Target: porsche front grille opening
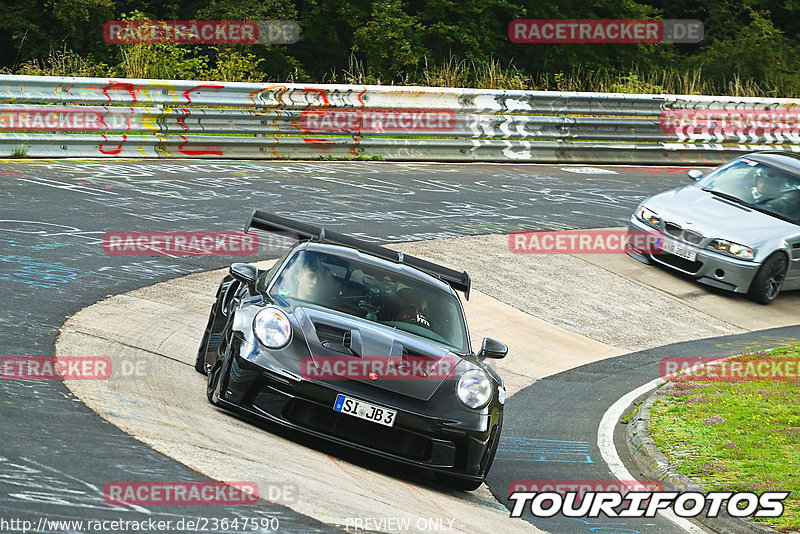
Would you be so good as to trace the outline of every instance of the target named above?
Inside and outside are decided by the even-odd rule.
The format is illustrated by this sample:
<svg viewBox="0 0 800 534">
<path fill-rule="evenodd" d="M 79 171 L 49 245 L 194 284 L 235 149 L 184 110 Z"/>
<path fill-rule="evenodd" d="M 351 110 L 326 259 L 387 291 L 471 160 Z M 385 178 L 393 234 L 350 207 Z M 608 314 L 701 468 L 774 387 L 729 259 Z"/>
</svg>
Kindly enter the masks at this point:
<svg viewBox="0 0 800 534">
<path fill-rule="evenodd" d="M 286 412 L 286 418 L 295 424 L 364 446 L 377 450 L 412 460 L 423 461 L 430 460 L 432 452 L 432 443 L 430 439 L 417 433 L 411 432 L 398 427 L 379 427 L 371 422 L 362 420 L 346 414 L 337 414 L 330 409 L 302 399 L 294 399 Z"/>
</svg>

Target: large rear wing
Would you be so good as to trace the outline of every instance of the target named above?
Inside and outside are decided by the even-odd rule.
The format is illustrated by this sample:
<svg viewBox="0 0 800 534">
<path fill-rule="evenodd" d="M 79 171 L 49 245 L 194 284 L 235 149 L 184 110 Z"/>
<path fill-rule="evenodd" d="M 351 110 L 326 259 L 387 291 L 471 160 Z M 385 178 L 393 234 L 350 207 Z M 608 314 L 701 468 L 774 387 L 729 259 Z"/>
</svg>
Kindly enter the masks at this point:
<svg viewBox="0 0 800 534">
<path fill-rule="evenodd" d="M 282 217 L 255 209 L 252 214 L 244 230 L 254 228 L 269 232 L 278 232 L 297 236 L 297 240 L 312 240 L 350 247 L 386 260 L 407 265 L 422 271 L 447 283 L 454 289 L 464 293 L 465 299 L 469 299 L 471 279 L 468 273 L 457 271 L 371 243 L 367 242 L 317 226 Z"/>
</svg>

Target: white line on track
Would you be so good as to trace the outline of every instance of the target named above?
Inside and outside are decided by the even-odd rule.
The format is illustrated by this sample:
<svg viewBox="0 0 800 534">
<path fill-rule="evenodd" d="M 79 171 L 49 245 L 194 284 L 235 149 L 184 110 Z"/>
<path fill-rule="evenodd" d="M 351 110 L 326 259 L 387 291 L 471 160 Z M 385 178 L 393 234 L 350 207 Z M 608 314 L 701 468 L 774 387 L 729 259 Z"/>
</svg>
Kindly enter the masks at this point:
<svg viewBox="0 0 800 534">
<path fill-rule="evenodd" d="M 604 414 L 599 425 L 597 441 L 601 456 L 614 476 L 621 481 L 631 481 L 635 479 L 626 468 L 618 454 L 613 439 L 615 426 L 627 408 L 632 404 L 634 400 L 656 387 L 663 379 L 657 378 L 633 390 L 617 400 Z M 687 532 L 694 534 L 700 534 L 708 532 L 686 519 L 679 517 L 670 508 L 658 511 L 661 515 Z"/>
</svg>

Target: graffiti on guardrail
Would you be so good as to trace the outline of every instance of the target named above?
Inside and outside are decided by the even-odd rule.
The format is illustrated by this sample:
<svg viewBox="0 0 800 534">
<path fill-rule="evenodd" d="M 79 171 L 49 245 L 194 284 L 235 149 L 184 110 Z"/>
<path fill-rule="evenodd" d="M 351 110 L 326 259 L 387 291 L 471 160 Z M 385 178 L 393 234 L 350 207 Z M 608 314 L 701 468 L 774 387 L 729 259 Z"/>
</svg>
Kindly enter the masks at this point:
<svg viewBox="0 0 800 534">
<path fill-rule="evenodd" d="M 387 86 L 280 84 L 45 77 L 0 75 L 0 134 L 0 157 L 21 154 L 37 157 L 288 159 L 379 159 L 401 161 L 497 161 L 632 164 L 717 164 L 743 153 L 762 149 L 795 150 L 800 142 L 793 115 L 799 100 L 734 97 L 557 92 Z M 781 114 L 782 126 L 746 128 L 696 126 L 697 121 L 715 110 L 744 109 L 759 113 Z M 693 114 L 689 127 L 672 119 Z"/>
</svg>

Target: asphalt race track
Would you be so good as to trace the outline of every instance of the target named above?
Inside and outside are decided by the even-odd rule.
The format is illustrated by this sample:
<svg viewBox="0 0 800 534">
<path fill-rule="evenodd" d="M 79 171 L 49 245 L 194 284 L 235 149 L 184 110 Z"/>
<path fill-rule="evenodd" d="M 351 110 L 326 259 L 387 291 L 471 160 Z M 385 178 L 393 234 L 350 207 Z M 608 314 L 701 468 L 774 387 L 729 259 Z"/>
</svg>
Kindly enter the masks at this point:
<svg viewBox="0 0 800 534">
<path fill-rule="evenodd" d="M 504 456 L 499 454 L 490 474 L 488 484 L 497 498 L 506 502 L 509 488 L 518 481 L 527 479 L 519 474 L 535 472 L 535 480 L 587 481 L 591 482 L 616 480 L 601 458 L 597 439 L 598 425 L 605 412 L 616 400 L 637 387 L 659 376 L 659 361 L 664 358 L 721 357 L 743 352 L 762 350 L 800 342 L 800 326 L 774 329 L 738 335 L 704 339 L 659 347 L 589 364 L 542 379 L 508 400 L 507 409 L 511 414 L 534 407 L 537 414 L 547 414 L 547 417 L 508 418 L 513 422 L 503 429 L 507 436 L 525 436 L 525 439 L 507 440 Z M 638 519 L 585 519 L 557 516 L 550 519 L 539 518 L 533 522 L 547 532 L 581 532 L 594 531 L 624 533 L 682 531 L 671 524 Z M 625 442 L 623 425 L 617 425 L 614 438 L 617 450 L 631 473 L 637 475 L 636 468 L 630 463 Z M 520 464 L 527 461 L 536 463 L 536 470 L 525 469 Z M 535 438 L 544 435 L 546 440 Z"/>
<path fill-rule="evenodd" d="M 50 356 L 59 329 L 67 317 L 104 298 L 189 274 L 227 266 L 230 256 L 190 257 L 114 256 L 103 252 L 102 235 L 111 230 L 239 230 L 254 206 L 379 242 L 429 240 L 468 235 L 499 234 L 522 229 L 559 229 L 622 226 L 643 197 L 687 183 L 686 175 L 676 169 L 488 164 L 442 164 L 341 162 L 65 161 L 4 161 L 0 163 L 0 238 L 4 244 L 0 258 L 0 284 L 5 312 L 0 320 L 0 356 Z M 3 381 L 0 390 L 0 417 L 6 438 L 0 442 L 0 507 L 5 515 L 26 519 L 114 519 L 242 516 L 241 509 L 218 507 L 171 507 L 166 511 L 106 505 L 102 493 L 105 482 L 116 480 L 206 480 L 202 475 L 136 441 L 85 406 L 59 381 Z M 614 478 L 603 466 L 596 446 L 597 424 L 606 408 L 623 394 L 657 376 L 657 362 L 666 352 L 706 350 L 712 354 L 734 353 L 746 345 L 767 347 L 800 337 L 799 328 L 742 334 L 660 349 L 651 349 L 585 366 L 545 378 L 508 399 L 503 444 L 488 482 L 494 496 L 506 503 L 509 484 L 518 479 L 569 480 Z M 679 532 L 676 526 L 661 518 L 650 523 L 606 524 L 537 520 L 533 524 L 551 532 Z M 279 518 L 282 532 L 328 531 L 333 528 L 281 505 L 259 502 L 244 515 Z M 264 248 L 254 257 L 236 257 L 237 262 L 276 257 L 276 250 Z M 547 440 L 547 447 L 532 447 L 525 440 Z M 530 471 L 535 464 L 535 476 L 519 476 Z"/>
</svg>

